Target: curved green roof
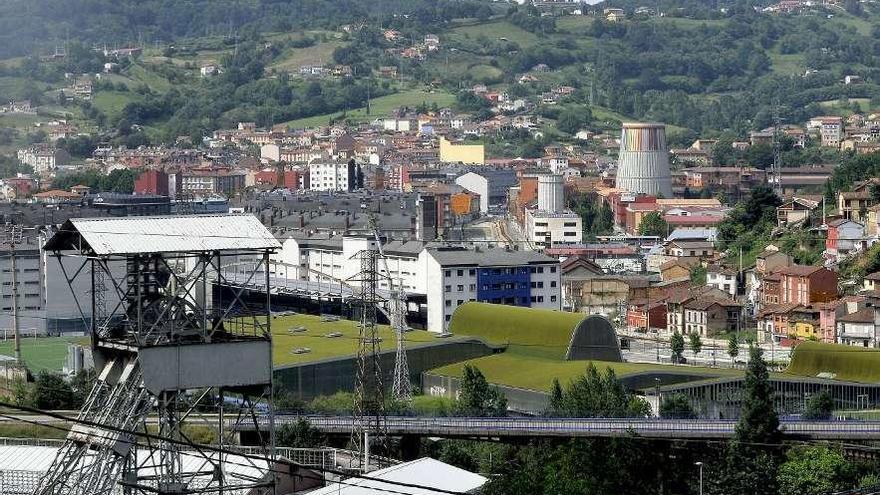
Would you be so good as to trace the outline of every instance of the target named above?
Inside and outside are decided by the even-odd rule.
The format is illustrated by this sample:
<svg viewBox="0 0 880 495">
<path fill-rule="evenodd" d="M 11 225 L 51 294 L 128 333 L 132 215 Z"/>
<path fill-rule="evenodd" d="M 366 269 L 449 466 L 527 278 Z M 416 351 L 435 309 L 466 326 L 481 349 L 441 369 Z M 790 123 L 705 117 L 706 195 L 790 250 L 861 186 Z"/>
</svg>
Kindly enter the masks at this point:
<svg viewBox="0 0 880 495">
<path fill-rule="evenodd" d="M 793 350 L 790 364 L 785 373 L 808 377 L 831 378 L 838 380 L 868 383 L 880 383 L 880 350 L 834 344 L 807 341 L 800 344 Z"/>
<path fill-rule="evenodd" d="M 450 322 L 449 331 L 456 335 L 465 335 L 479 338 L 490 344 L 508 346 L 507 352 L 514 352 L 539 357 L 563 360 L 566 355 L 574 329 L 588 316 L 583 314 L 474 302 L 469 302 L 457 307 Z"/>
</svg>

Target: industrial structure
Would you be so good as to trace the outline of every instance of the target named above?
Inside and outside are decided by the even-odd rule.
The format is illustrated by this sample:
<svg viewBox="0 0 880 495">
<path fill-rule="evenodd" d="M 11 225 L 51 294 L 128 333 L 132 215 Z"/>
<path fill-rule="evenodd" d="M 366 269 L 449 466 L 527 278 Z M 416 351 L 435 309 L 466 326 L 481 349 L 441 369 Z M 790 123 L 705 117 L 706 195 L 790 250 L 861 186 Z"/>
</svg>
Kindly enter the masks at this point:
<svg viewBox="0 0 880 495">
<path fill-rule="evenodd" d="M 51 256 L 68 261 L 58 264 L 72 291 L 85 279 L 91 299 L 89 304 L 76 294 L 83 319 L 89 321 L 92 352 L 99 375 L 73 426 L 35 492 L 40 495 L 80 495 L 114 493 L 121 486 L 126 493 L 204 493 L 253 494 L 272 493 L 275 485 L 274 462 L 270 298 L 268 290 L 260 300 L 240 298 L 241 290 L 235 291 L 230 304 L 218 304 L 214 294 L 215 283 L 222 284 L 227 274 L 221 267 L 235 259 L 236 274 L 269 281 L 269 254 L 281 247 L 269 231 L 251 214 L 87 219 L 73 219 L 65 222 L 44 247 Z M 232 443 L 234 432 L 225 426 L 230 418 L 240 423 L 268 413 L 269 424 L 258 438 L 260 476 L 224 468 L 224 448 Z M 193 423 L 214 428 L 215 445 L 210 449 L 200 448 L 189 439 L 186 425 Z M 155 435 L 146 424 L 155 420 L 158 424 Z"/>
<path fill-rule="evenodd" d="M 665 125 L 658 123 L 624 123 L 621 136 L 616 181 L 616 188 L 633 193 L 667 197 L 672 198 L 672 185 L 665 131 Z"/>
</svg>

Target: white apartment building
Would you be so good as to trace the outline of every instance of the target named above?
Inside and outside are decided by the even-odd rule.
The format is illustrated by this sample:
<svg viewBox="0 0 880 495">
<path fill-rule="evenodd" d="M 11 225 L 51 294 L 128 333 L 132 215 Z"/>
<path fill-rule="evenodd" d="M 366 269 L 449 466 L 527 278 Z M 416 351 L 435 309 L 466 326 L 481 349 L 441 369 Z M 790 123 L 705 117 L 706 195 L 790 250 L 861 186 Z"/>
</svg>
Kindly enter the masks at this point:
<svg viewBox="0 0 880 495">
<path fill-rule="evenodd" d="M 358 167 L 353 160 L 348 162 L 341 162 L 327 161 L 313 162 L 309 164 L 310 189 L 317 191 L 341 191 L 348 192 L 362 187 L 362 181 Z"/>
<path fill-rule="evenodd" d="M 576 244 L 581 244 L 583 230 L 581 217 L 571 211 L 567 211 L 554 213 L 535 210 L 526 210 L 525 223 L 525 232 L 528 239 L 537 249 L 549 248 L 555 245 Z"/>
<path fill-rule="evenodd" d="M 70 157 L 68 153 L 64 150 L 42 144 L 38 144 L 27 148 L 17 150 L 17 159 L 24 164 L 29 165 L 33 168 L 35 173 L 42 175 L 54 172 L 57 167 L 68 164 Z"/>
<path fill-rule="evenodd" d="M 455 309 L 466 302 L 473 301 L 556 310 L 561 309 L 561 289 L 559 264 L 558 260 L 533 251 L 522 251 L 499 248 L 482 249 L 457 246 L 428 247 L 418 255 L 425 271 L 428 331 L 445 332 Z"/>
</svg>

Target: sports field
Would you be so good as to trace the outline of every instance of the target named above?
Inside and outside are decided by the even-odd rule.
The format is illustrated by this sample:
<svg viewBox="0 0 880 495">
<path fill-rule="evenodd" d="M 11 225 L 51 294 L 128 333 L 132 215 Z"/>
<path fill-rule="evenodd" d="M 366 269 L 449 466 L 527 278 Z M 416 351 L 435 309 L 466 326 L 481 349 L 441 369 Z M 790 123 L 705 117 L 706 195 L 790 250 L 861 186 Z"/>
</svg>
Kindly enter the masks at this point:
<svg viewBox="0 0 880 495">
<path fill-rule="evenodd" d="M 43 370 L 60 371 L 66 358 L 68 344 L 76 342 L 81 343 L 87 341 L 82 337 L 45 337 L 43 338 L 23 338 L 21 345 L 22 356 L 25 363 L 32 372 L 38 372 Z M 0 356 L 14 357 L 14 342 L 10 339 L 0 341 Z"/>
</svg>

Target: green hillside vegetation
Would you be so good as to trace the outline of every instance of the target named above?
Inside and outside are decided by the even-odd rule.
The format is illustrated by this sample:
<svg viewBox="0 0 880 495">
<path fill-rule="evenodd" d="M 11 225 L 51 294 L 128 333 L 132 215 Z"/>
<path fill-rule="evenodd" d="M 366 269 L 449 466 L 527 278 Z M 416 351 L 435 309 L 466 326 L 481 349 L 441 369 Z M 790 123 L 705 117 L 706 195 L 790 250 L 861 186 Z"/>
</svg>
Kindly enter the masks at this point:
<svg viewBox="0 0 880 495">
<path fill-rule="evenodd" d="M 285 72 L 298 73 L 301 66 L 315 64 L 333 64 L 333 51 L 345 44 L 340 41 L 330 41 L 318 43 L 312 46 L 301 48 L 288 48 L 267 68 Z"/>
<path fill-rule="evenodd" d="M 790 364 L 785 373 L 799 376 L 833 378 L 837 380 L 867 383 L 880 383 L 880 350 L 808 341 L 800 344 L 793 351 Z"/>
<path fill-rule="evenodd" d="M 288 127 L 299 128 L 326 125 L 333 121 L 340 120 L 349 120 L 355 122 L 365 121 L 388 116 L 396 109 L 403 107 L 415 108 L 420 105 L 435 105 L 441 108 L 451 105 L 454 101 L 454 96 L 444 91 L 405 90 L 401 92 L 375 98 L 370 100 L 370 111 L 368 115 L 365 106 L 342 112 L 338 112 L 293 120 L 285 123 Z"/>
</svg>

